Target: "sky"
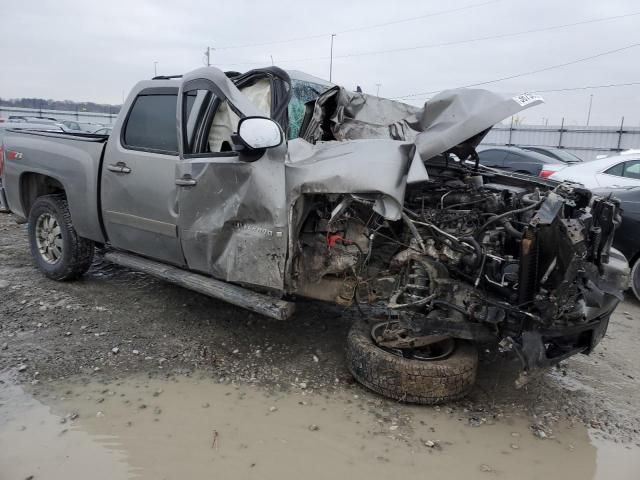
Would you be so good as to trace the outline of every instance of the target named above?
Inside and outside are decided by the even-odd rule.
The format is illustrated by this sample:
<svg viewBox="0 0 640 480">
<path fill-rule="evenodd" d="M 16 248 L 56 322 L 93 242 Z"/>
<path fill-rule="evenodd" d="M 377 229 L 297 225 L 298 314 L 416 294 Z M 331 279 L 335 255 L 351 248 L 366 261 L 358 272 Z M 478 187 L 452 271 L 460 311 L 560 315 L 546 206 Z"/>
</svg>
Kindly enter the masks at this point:
<svg viewBox="0 0 640 480">
<path fill-rule="evenodd" d="M 159 74 L 180 74 L 204 65 L 206 47 L 211 46 L 211 63 L 223 70 L 243 71 L 272 64 L 328 79 L 331 36 L 334 32 L 332 81 L 352 90 L 360 86 L 364 91 L 421 105 L 435 92 L 507 77 L 517 77 L 477 87 L 516 93 L 539 91 L 547 103 L 524 112 L 520 121 L 529 124 L 559 124 L 563 117 L 568 125 L 585 124 L 591 100 L 590 125 L 618 125 L 624 115 L 626 125 L 640 126 L 640 3 L 634 0 L 451 0 L 447 2 L 420 0 L 386 0 L 305 2 L 286 0 L 253 1 L 179 0 L 116 0 L 100 1 L 74 0 L 0 0 L 3 35 L 1 46 L 0 98 L 33 97 L 118 104 L 137 81 Z M 636 82 L 629 86 L 551 92 L 547 91 Z M 583 61 L 575 61 L 620 49 L 624 49 Z M 563 28 L 549 28 L 574 23 L 583 23 Z M 566 63 L 573 63 L 559 68 L 548 68 Z"/>
</svg>

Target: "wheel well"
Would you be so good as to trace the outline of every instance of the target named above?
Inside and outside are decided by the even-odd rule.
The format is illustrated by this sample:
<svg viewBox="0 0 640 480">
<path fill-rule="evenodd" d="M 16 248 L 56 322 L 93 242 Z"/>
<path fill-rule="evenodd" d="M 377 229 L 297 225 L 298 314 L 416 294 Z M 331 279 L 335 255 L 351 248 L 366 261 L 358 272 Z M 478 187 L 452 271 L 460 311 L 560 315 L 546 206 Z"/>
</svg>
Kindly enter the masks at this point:
<svg viewBox="0 0 640 480">
<path fill-rule="evenodd" d="M 25 217 L 28 217 L 30 211 L 37 198 L 45 195 L 56 194 L 66 194 L 64 187 L 60 182 L 52 177 L 42 174 L 29 172 L 22 175 L 20 179 L 20 192 L 21 200 Z"/>
</svg>

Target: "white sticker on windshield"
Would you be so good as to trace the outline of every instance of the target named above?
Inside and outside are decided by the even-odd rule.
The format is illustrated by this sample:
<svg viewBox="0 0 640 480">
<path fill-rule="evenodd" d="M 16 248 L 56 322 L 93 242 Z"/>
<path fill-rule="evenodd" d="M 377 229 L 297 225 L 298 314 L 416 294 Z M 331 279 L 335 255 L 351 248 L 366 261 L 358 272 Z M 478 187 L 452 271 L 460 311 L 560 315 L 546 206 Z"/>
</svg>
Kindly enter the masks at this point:
<svg viewBox="0 0 640 480">
<path fill-rule="evenodd" d="M 524 93 L 513 97 L 513 100 L 521 106 L 525 106 L 537 101 L 543 101 L 543 98 L 541 96 L 529 93 Z"/>
</svg>

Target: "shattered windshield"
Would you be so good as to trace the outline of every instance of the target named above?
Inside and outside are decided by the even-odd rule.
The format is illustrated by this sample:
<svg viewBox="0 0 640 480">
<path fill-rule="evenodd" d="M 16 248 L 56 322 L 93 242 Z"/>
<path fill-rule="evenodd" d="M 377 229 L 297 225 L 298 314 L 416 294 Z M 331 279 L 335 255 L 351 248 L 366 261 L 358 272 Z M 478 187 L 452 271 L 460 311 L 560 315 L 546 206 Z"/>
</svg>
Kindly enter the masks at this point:
<svg viewBox="0 0 640 480">
<path fill-rule="evenodd" d="M 288 108 L 289 123 L 288 134 L 289 139 L 297 138 L 304 118 L 305 110 L 305 104 L 310 101 L 316 100 L 319 95 L 326 91 L 329 87 L 315 83 L 301 80 L 291 79 L 292 89 L 292 96 Z"/>
</svg>

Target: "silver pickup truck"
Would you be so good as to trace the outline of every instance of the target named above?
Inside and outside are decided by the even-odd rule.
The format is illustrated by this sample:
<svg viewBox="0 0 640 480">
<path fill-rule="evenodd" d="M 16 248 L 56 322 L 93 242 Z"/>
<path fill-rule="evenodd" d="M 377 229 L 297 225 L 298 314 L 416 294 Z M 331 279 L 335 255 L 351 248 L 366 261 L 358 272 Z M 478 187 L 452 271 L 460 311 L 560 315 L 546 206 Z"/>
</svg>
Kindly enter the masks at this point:
<svg viewBox="0 0 640 480">
<path fill-rule="evenodd" d="M 271 67 L 240 74 L 206 67 L 177 78 L 162 77 L 138 83 L 128 97 L 110 136 L 17 131 L 4 136 L 2 184 L 10 210 L 27 224 L 31 251 L 37 267 L 52 280 L 72 280 L 89 270 L 96 245 L 104 250 L 106 259 L 280 320 L 291 317 L 295 298 L 305 297 L 360 309 L 363 318 L 353 323 L 347 342 L 347 365 L 357 380 L 381 394 L 408 402 L 435 403 L 464 396 L 474 383 L 478 364 L 477 343 L 493 342 L 520 357 L 525 375 L 577 353 L 589 353 L 605 334 L 610 315 L 620 300 L 628 279 L 627 259 L 610 246 L 621 217 L 619 204 L 612 198 L 601 198 L 578 186 L 479 167 L 476 147 L 493 125 L 543 101 L 535 95 L 506 96 L 483 90 L 449 90 L 434 97 L 421 108 L 314 81 Z"/>
</svg>

